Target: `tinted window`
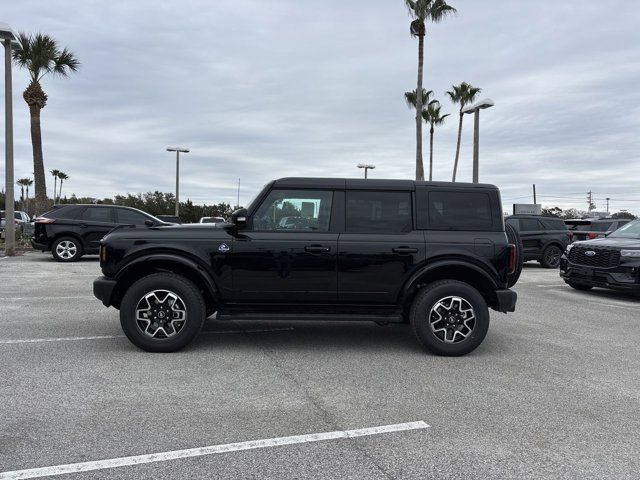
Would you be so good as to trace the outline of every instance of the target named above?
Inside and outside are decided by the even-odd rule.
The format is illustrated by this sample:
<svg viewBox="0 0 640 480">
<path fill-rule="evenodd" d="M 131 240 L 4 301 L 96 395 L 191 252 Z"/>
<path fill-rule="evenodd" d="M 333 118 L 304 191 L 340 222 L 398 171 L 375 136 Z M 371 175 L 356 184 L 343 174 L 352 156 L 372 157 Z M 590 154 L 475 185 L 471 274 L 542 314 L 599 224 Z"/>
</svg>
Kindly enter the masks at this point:
<svg viewBox="0 0 640 480">
<path fill-rule="evenodd" d="M 592 231 L 601 232 L 606 232 L 610 230 L 612 226 L 613 222 L 595 222 L 591 225 L 591 229 Z"/>
<path fill-rule="evenodd" d="M 471 230 L 476 230 L 491 229 L 493 225 L 489 194 L 478 192 L 438 192 L 434 191 L 429 193 L 429 223 L 431 228 L 440 229 Z"/>
<path fill-rule="evenodd" d="M 149 219 L 149 218 L 138 212 L 132 210 L 124 209 L 116 209 L 118 217 L 118 224 L 140 225 L 144 225 L 145 221 Z"/>
<path fill-rule="evenodd" d="M 333 192 L 329 191 L 285 190 L 272 190 L 259 207 L 253 217 L 253 230 L 262 231 L 315 231 L 324 232 L 329 231 L 331 207 Z"/>
<path fill-rule="evenodd" d="M 520 223 L 520 230 L 523 231 L 535 231 L 543 229 L 537 219 L 529 219 L 521 218 L 519 219 Z"/>
<path fill-rule="evenodd" d="M 397 233 L 412 231 L 411 192 L 384 192 L 346 191 L 346 231 L 354 233 Z"/>
<path fill-rule="evenodd" d="M 42 217 L 51 218 L 72 219 L 77 217 L 80 209 L 83 207 L 74 206 L 68 206 L 56 208 L 50 211 L 43 214 Z"/>
<path fill-rule="evenodd" d="M 567 228 L 563 220 L 560 219 L 544 218 L 541 221 L 547 230 L 567 230 Z"/>
<path fill-rule="evenodd" d="M 111 214 L 112 209 L 108 207 L 87 207 L 82 213 L 80 217 L 83 220 L 94 222 L 114 223 L 113 222 Z"/>
<path fill-rule="evenodd" d="M 512 218 L 508 218 L 510 219 L 506 219 L 506 223 L 510 225 L 516 229 L 517 230 L 519 230 L 520 226 L 519 225 L 518 219 Z"/>
</svg>

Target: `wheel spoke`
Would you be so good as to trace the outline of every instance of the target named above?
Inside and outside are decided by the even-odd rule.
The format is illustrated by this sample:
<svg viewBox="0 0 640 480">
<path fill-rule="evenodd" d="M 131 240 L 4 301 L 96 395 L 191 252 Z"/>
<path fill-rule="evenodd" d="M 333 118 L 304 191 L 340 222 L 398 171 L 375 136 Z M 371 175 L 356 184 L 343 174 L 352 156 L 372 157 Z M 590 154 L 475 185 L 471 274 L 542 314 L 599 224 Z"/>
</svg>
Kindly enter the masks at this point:
<svg viewBox="0 0 640 480">
<path fill-rule="evenodd" d="M 475 312 L 469 301 L 459 296 L 450 296 L 441 299 L 436 302 L 429 313 L 428 321 L 431 329 L 437 338 L 446 343 L 455 343 L 463 341 L 468 338 L 475 326 L 476 321 Z"/>
<path fill-rule="evenodd" d="M 166 290 L 154 290 L 144 295 L 139 301 L 136 307 L 135 316 L 138 327 L 144 334 L 155 339 L 167 339 L 177 334 L 183 329 L 187 319 L 187 313 L 184 301 L 176 293 Z"/>
</svg>

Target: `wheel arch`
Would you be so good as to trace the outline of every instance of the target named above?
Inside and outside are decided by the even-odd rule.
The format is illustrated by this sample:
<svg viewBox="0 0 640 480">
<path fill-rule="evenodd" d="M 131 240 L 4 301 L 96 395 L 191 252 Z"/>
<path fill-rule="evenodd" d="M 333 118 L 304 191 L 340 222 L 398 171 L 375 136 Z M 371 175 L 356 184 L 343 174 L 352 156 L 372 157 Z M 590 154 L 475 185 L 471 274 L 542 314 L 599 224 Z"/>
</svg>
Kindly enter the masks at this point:
<svg viewBox="0 0 640 480">
<path fill-rule="evenodd" d="M 70 231 L 61 232 L 56 234 L 53 238 L 49 240 L 48 250 L 52 250 L 54 244 L 60 239 L 65 237 L 69 237 L 75 239 L 78 243 L 83 252 L 86 248 L 81 238 L 77 233 Z"/>
<path fill-rule="evenodd" d="M 114 307 L 119 308 L 121 301 L 129 287 L 139 279 L 154 273 L 168 272 L 180 275 L 194 283 L 202 293 L 208 316 L 214 312 L 219 301 L 219 291 L 214 281 L 204 268 L 195 261 L 178 255 L 164 254 L 151 254 L 136 258 L 120 269 L 116 275 L 116 285 L 111 302 Z"/>
<path fill-rule="evenodd" d="M 498 304 L 498 299 L 496 294 L 496 290 L 501 288 L 491 274 L 481 267 L 471 262 L 460 259 L 442 259 L 427 265 L 416 272 L 406 283 L 401 293 L 400 299 L 400 303 L 405 309 L 409 308 L 411 302 L 418 291 L 424 286 L 440 280 L 457 280 L 470 285 L 480 292 L 489 307 L 496 307 Z"/>
</svg>

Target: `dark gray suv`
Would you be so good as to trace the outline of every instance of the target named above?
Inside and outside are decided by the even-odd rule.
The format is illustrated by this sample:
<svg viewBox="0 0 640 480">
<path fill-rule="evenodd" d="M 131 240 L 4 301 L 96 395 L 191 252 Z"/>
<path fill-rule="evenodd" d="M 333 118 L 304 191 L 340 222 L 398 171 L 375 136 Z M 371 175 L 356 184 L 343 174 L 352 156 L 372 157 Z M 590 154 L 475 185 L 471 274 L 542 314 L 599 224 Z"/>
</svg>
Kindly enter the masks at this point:
<svg viewBox="0 0 640 480">
<path fill-rule="evenodd" d="M 506 218 L 506 223 L 514 227 L 519 233 L 522 241 L 524 262 L 536 260 L 545 268 L 557 268 L 560 264 L 560 259 L 567 246 L 572 240 L 572 235 L 562 219 L 558 218 L 530 215 L 514 215 Z"/>
</svg>

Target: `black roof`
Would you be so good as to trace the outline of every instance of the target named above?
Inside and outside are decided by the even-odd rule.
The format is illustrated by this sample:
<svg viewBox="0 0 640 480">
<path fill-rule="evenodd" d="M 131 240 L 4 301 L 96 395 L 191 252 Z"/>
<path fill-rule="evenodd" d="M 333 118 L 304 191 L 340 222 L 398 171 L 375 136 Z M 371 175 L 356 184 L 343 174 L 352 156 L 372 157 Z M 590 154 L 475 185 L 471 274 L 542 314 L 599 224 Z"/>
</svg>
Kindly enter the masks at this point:
<svg viewBox="0 0 640 480">
<path fill-rule="evenodd" d="M 435 182 L 393 179 L 333 178 L 295 177 L 287 177 L 274 180 L 274 186 L 281 187 L 313 188 L 352 189 L 401 190 L 414 190 L 416 186 L 426 186 L 456 188 L 468 188 L 497 189 L 496 186 L 489 184 L 480 184 L 457 182 Z"/>
</svg>

